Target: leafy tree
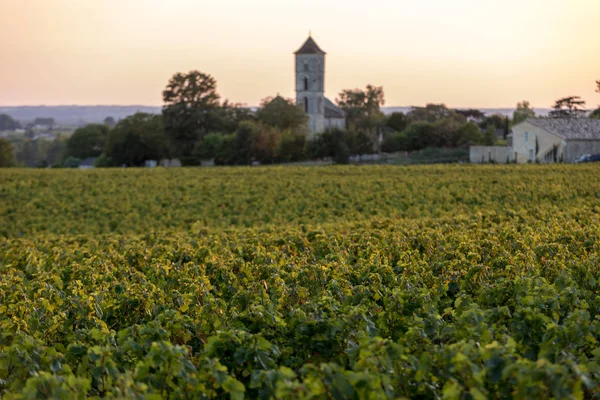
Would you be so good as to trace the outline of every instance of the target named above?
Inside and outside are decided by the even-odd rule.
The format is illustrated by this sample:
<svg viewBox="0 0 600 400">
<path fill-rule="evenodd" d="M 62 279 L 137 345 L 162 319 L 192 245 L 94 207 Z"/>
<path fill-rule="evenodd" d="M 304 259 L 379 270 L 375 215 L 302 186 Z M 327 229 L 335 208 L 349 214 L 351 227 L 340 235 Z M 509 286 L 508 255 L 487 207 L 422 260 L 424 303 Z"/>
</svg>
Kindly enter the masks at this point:
<svg viewBox="0 0 600 400">
<path fill-rule="evenodd" d="M 423 149 L 427 147 L 435 146 L 438 137 L 435 124 L 425 121 L 417 121 L 411 123 L 404 132 L 406 136 L 407 146 L 407 150 L 411 151 Z"/>
<path fill-rule="evenodd" d="M 479 110 L 475 109 L 469 109 L 465 110 L 455 109 L 454 112 L 465 117 L 466 119 L 471 120 L 478 122 L 482 121 L 486 118 L 484 113 Z"/>
<path fill-rule="evenodd" d="M 489 124 L 486 128 L 483 134 L 483 144 L 488 146 L 492 146 L 496 144 L 497 139 L 496 134 L 496 126 L 493 124 Z"/>
<path fill-rule="evenodd" d="M 430 139 L 432 141 L 425 147 L 455 147 L 458 145 L 455 141 L 455 133 L 461 125 L 465 123 L 464 117 L 457 115 L 452 115 L 445 117 L 438 120 L 434 123 L 435 133 Z"/>
<path fill-rule="evenodd" d="M 502 115 L 498 114 L 494 114 L 487 117 L 485 117 L 483 121 L 479 124 L 480 128 L 485 129 L 490 125 L 494 125 L 494 128 L 499 129 L 504 128 L 505 121 L 505 117 Z"/>
<path fill-rule="evenodd" d="M 197 159 L 197 165 L 203 160 L 207 160 L 215 158 L 223 143 L 224 139 L 224 135 L 219 133 L 211 133 L 206 135 L 199 141 L 195 144 L 194 149 L 192 153 L 193 157 Z"/>
<path fill-rule="evenodd" d="M 401 112 L 394 112 L 389 115 L 386 122 L 386 126 L 392 130 L 396 132 L 402 132 L 406 128 L 407 124 L 407 119 L 405 114 Z"/>
<path fill-rule="evenodd" d="M 238 128 L 240 123 L 244 121 L 254 121 L 255 119 L 254 114 L 251 109 L 239 103 L 232 103 L 227 100 L 225 100 L 219 108 L 213 113 L 216 113 L 216 120 L 212 128 L 211 132 L 215 132 L 234 133 Z"/>
<path fill-rule="evenodd" d="M 246 121 L 241 123 L 236 132 L 233 147 L 233 162 L 236 164 L 247 165 L 254 161 L 265 163 L 273 162 L 275 158 L 280 139 L 279 134 L 275 129 L 266 125 L 259 123 L 250 121 Z"/>
<path fill-rule="evenodd" d="M 108 135 L 108 141 L 106 147 L 106 154 L 116 165 L 141 166 L 148 160 L 159 160 L 169 155 L 167 141 L 164 131 L 162 116 L 142 113 L 136 113 L 135 115 L 128 117 L 121 121 L 112 129 Z"/>
<path fill-rule="evenodd" d="M 60 142 L 41 139 L 29 140 L 20 141 L 15 144 L 15 156 L 17 164 L 29 167 L 46 167 L 61 162 L 64 152 L 64 146 L 65 142 L 62 139 Z M 63 146 L 57 150 L 55 146 Z M 51 155 L 53 159 L 49 159 Z"/>
<path fill-rule="evenodd" d="M 107 116 L 104 121 L 104 125 L 105 125 L 112 128 L 113 127 L 116 125 L 116 121 L 115 120 L 112 116 Z"/>
<path fill-rule="evenodd" d="M 15 163 L 13 148 L 10 142 L 0 137 L 0 168 L 12 167 Z"/>
<path fill-rule="evenodd" d="M 600 119 L 600 105 L 598 108 L 590 113 L 589 118 L 594 119 Z M 600 80 L 596 81 L 596 92 L 599 93 L 600 93 Z"/>
<path fill-rule="evenodd" d="M 370 134 L 374 135 L 379 127 L 383 124 L 385 117 L 380 110 L 381 106 L 385 103 L 383 88 L 371 85 L 368 85 L 364 91 L 359 89 L 349 90 L 343 90 L 339 95 L 337 102 L 339 107 L 345 112 L 347 124 L 353 126 L 359 130 L 367 130 Z"/>
<path fill-rule="evenodd" d="M 300 161 L 305 159 L 305 154 L 304 152 L 306 144 L 306 134 L 296 132 L 292 130 L 286 130 L 281 133 L 279 145 L 277 152 L 277 160 L 281 162 L 293 162 Z"/>
<path fill-rule="evenodd" d="M 516 109 L 513 114 L 513 124 L 515 125 L 520 123 L 530 118 L 535 118 L 536 115 L 534 111 L 530 106 L 529 101 L 523 101 L 517 103 Z"/>
<path fill-rule="evenodd" d="M 58 135 L 52 143 L 49 148 L 46 157 L 47 162 L 49 166 L 57 165 L 62 165 L 62 160 L 67 152 L 67 148 L 68 138 L 63 137 L 62 135 Z"/>
<path fill-rule="evenodd" d="M 335 147 L 333 132 L 329 130 L 310 137 L 306 144 L 306 154 L 309 159 L 322 159 L 332 157 L 334 153 L 334 145 Z"/>
<path fill-rule="evenodd" d="M 293 130 L 305 128 L 308 118 L 305 112 L 295 104 L 292 100 L 286 99 L 280 96 L 276 96 L 275 98 L 266 98 L 262 100 L 260 109 L 257 113 L 257 119 L 264 124 L 283 130 L 291 129 Z"/>
<path fill-rule="evenodd" d="M 217 165 L 230 165 L 234 164 L 234 146 L 236 135 L 234 134 L 227 134 L 229 135 L 224 135 L 215 155 L 214 162 Z"/>
<path fill-rule="evenodd" d="M 72 134 L 67 143 L 67 155 L 81 159 L 99 156 L 104 150 L 109 130 L 107 126 L 100 124 L 90 124 L 84 127 L 79 128 Z"/>
<path fill-rule="evenodd" d="M 20 123 L 12 118 L 10 115 L 4 114 L 0 114 L 0 131 L 13 131 L 21 128 Z"/>
<path fill-rule="evenodd" d="M 581 100 L 579 96 L 570 96 L 557 100 L 553 106 L 553 111 L 550 112 L 549 116 L 552 118 L 578 118 L 585 117 L 586 113 L 585 108 L 585 101 Z"/>
<path fill-rule="evenodd" d="M 384 152 L 391 153 L 408 150 L 407 141 L 407 137 L 405 132 L 393 132 L 384 136 L 384 138 L 381 149 Z"/>
<path fill-rule="evenodd" d="M 456 135 L 455 142 L 459 146 L 468 146 L 478 144 L 483 142 L 483 136 L 480 129 L 476 124 L 470 122 L 463 125 L 456 131 Z"/>
<path fill-rule="evenodd" d="M 210 75 L 197 71 L 192 71 L 187 74 L 177 73 L 169 81 L 163 93 L 164 104 L 163 109 L 164 125 L 167 136 L 175 148 L 175 154 L 179 156 L 191 156 L 194 144 L 217 125 L 219 121 L 219 96 L 216 90 L 217 84 L 215 79 Z"/>
<path fill-rule="evenodd" d="M 435 122 L 443 118 L 452 117 L 459 115 L 454 111 L 448 108 L 443 104 L 428 104 L 424 107 L 417 107 L 413 106 L 411 110 L 407 115 L 407 119 L 411 122 L 420 121 Z M 466 119 L 463 115 L 462 122 L 466 121 Z"/>
<path fill-rule="evenodd" d="M 375 149 L 375 144 L 376 144 L 371 135 L 364 131 L 357 131 L 354 136 L 352 146 L 348 146 L 351 153 L 360 155 L 367 154 L 373 154 Z"/>
</svg>

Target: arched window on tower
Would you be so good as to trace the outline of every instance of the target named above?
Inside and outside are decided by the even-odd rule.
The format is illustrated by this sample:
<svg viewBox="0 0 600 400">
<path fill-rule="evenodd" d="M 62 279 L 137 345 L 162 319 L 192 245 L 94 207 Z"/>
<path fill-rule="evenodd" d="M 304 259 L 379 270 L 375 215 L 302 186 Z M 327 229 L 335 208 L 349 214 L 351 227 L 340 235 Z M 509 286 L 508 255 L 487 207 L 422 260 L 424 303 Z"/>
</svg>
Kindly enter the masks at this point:
<svg viewBox="0 0 600 400">
<path fill-rule="evenodd" d="M 304 72 L 307 73 L 309 72 L 309 66 L 307 61 L 305 61 L 304 64 Z"/>
<path fill-rule="evenodd" d="M 324 113 L 323 106 L 323 99 L 320 97 L 319 96 L 318 103 L 318 111 L 321 115 L 322 114 Z"/>
<path fill-rule="evenodd" d="M 308 89 L 308 78 L 306 77 L 304 77 L 304 90 L 307 91 Z"/>
<path fill-rule="evenodd" d="M 309 101 L 307 97 L 305 97 L 304 100 L 304 104 L 305 112 L 308 113 L 309 111 Z"/>
</svg>

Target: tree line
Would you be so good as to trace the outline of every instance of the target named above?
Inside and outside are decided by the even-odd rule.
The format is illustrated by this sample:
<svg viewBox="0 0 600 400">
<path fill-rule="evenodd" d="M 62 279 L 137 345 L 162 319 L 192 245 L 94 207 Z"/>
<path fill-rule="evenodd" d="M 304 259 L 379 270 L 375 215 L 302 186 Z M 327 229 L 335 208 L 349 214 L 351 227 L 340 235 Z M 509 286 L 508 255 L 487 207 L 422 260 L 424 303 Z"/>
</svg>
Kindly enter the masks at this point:
<svg viewBox="0 0 600 400">
<path fill-rule="evenodd" d="M 428 104 L 423 107 L 414 107 L 407 113 L 395 112 L 385 116 L 381 109 L 385 102 L 383 87 L 369 85 L 364 89 L 343 90 L 336 100 L 346 116 L 346 130 L 334 129 L 314 135 L 308 134 L 306 113 L 291 100 L 278 96 L 263 99 L 258 110 L 253 110 L 240 104 L 220 99 L 215 78 L 199 71 L 192 71 L 186 74 L 178 73 L 172 76 L 162 94 L 164 105 L 160 115 L 139 113 L 117 122 L 109 116 L 102 124 L 90 124 L 78 129 L 68 138 L 60 136 L 53 141 L 39 140 L 21 142 L 16 150 L 7 140 L 0 139 L 0 166 L 20 165 L 43 167 L 50 166 L 77 167 L 82 160 L 96 157 L 95 164 L 100 167 L 121 166 L 142 166 L 146 161 L 177 158 L 185 165 L 200 165 L 203 160 L 213 160 L 216 165 L 238 165 L 283 163 L 320 159 L 331 159 L 337 163 L 347 163 L 350 156 L 386 152 L 411 152 L 431 148 L 466 148 L 472 145 L 495 145 L 510 132 L 510 127 L 536 115 L 528 101 L 519 102 L 511 118 L 498 115 L 485 116 L 481 111 L 452 109 L 442 104 Z M 556 100 L 549 118 L 575 118 L 587 116 L 584 103 L 577 95 Z M 4 114 L 0 116 L 0 131 L 19 128 L 20 124 Z M 600 118 L 600 108 L 590 114 L 589 118 Z M 597 90 L 600 94 L 600 81 L 596 81 Z"/>
</svg>

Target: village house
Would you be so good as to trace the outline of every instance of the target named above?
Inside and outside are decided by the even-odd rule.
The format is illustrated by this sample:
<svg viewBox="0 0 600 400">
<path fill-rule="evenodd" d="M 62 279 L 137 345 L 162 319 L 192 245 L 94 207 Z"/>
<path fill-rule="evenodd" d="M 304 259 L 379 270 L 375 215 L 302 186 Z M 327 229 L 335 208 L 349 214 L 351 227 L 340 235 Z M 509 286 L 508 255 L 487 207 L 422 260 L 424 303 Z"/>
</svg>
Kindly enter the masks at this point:
<svg viewBox="0 0 600 400">
<path fill-rule="evenodd" d="M 512 128 L 512 132 L 507 137 L 508 141 L 507 146 L 471 146 L 470 151 L 470 159 L 472 163 L 480 163 L 491 162 L 502 163 L 507 162 L 524 163 L 533 162 L 546 163 L 565 162 L 569 163 L 577 161 L 581 156 L 588 154 L 600 154 L 600 120 L 584 118 L 557 119 L 547 118 L 533 118 L 516 125 Z"/>
</svg>

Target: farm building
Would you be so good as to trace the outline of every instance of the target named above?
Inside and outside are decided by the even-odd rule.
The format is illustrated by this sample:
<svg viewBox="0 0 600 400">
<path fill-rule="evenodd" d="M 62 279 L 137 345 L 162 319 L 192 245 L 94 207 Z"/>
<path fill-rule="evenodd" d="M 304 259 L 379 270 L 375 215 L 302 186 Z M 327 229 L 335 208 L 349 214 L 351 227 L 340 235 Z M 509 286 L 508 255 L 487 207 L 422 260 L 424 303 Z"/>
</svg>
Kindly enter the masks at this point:
<svg viewBox="0 0 600 400">
<path fill-rule="evenodd" d="M 600 120 L 584 118 L 558 119 L 546 118 L 533 118 L 512 127 L 512 132 L 508 136 L 508 147 L 499 147 L 473 146 L 470 150 L 470 158 L 472 163 L 489 162 L 503 163 L 508 161 L 517 163 L 538 162 L 543 163 L 566 162 L 573 162 L 583 155 L 588 154 L 600 154 Z"/>
</svg>

